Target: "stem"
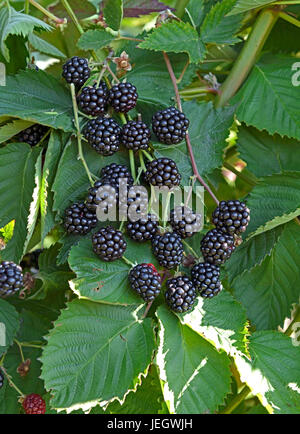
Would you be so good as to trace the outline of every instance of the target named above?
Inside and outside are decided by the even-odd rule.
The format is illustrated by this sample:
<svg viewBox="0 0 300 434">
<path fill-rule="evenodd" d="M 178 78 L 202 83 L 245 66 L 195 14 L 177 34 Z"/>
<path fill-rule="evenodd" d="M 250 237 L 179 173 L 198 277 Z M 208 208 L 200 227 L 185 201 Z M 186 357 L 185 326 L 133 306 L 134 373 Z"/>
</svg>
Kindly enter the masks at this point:
<svg viewBox="0 0 300 434">
<path fill-rule="evenodd" d="M 182 80 L 187 69 L 190 63 L 189 59 L 188 59 L 178 79 L 177 80 L 177 84 L 179 84 Z"/>
<path fill-rule="evenodd" d="M 131 265 L 129 266 L 134 267 L 134 264 L 130 261 L 124 256 L 122 256 L 122 258 L 126 264 Z"/>
<path fill-rule="evenodd" d="M 129 149 L 130 166 L 132 175 L 134 180 L 134 184 L 136 184 L 136 173 L 135 162 L 134 153 L 132 149 L 130 151 Z"/>
<path fill-rule="evenodd" d="M 120 36 L 114 40 L 117 40 L 115 41 L 120 40 L 127 40 L 141 42 L 145 41 L 142 39 L 132 37 L 124 36 Z"/>
<path fill-rule="evenodd" d="M 190 140 L 189 134 L 187 131 L 186 136 L 186 142 L 194 174 L 198 180 L 203 186 L 207 191 L 216 203 L 219 204 L 218 200 L 210 188 L 205 182 L 201 176 L 198 170 Z M 163 54 L 168 71 L 173 84 L 174 89 L 178 108 L 182 113 L 182 108 L 180 96 L 175 75 L 170 61 L 167 53 L 163 52 Z"/>
<path fill-rule="evenodd" d="M 246 175 L 240 171 L 230 164 L 226 162 L 224 162 L 223 165 L 224 167 L 233 173 L 245 182 L 252 186 L 256 186 L 256 182 Z"/>
<path fill-rule="evenodd" d="M 14 339 L 14 341 L 17 345 L 20 351 L 22 362 L 24 363 L 25 360 L 22 348 L 22 344 L 16 339 Z"/>
<path fill-rule="evenodd" d="M 182 238 L 182 243 L 192 252 L 195 258 L 199 258 L 199 256 L 189 244 L 183 239 Z"/>
<path fill-rule="evenodd" d="M 184 15 L 185 9 L 188 4 L 189 0 L 177 0 L 175 8 L 176 10 L 176 15 L 180 18 Z"/>
<path fill-rule="evenodd" d="M 118 83 L 120 83 L 120 81 L 113 72 L 108 64 L 107 63 L 106 68 L 109 72 L 114 80 Z"/>
<path fill-rule="evenodd" d="M 42 6 L 34 0 L 29 0 L 29 3 L 35 7 L 39 10 L 46 16 L 57 23 L 57 24 L 61 24 L 65 22 L 65 20 L 57 17 Z"/>
<path fill-rule="evenodd" d="M 84 31 L 77 18 L 74 12 L 68 2 L 68 0 L 61 0 L 62 3 L 66 10 L 70 16 L 76 27 L 78 31 L 81 35 L 85 32 Z"/>
<path fill-rule="evenodd" d="M 143 157 L 143 154 L 140 150 L 139 153 L 139 157 L 140 165 L 143 171 L 146 172 L 146 168 Z"/>
<path fill-rule="evenodd" d="M 162 220 L 164 230 L 166 228 L 166 224 L 168 220 L 168 218 L 167 220 L 168 212 L 170 205 L 170 201 L 172 192 L 168 192 L 167 195 L 166 205 L 163 216 L 163 222 Z"/>
<path fill-rule="evenodd" d="M 153 303 L 153 301 L 152 301 L 148 303 L 146 307 L 145 311 L 142 317 L 142 319 L 146 318 L 147 315 Z"/>
<path fill-rule="evenodd" d="M 292 24 L 298 27 L 300 27 L 300 21 L 288 14 L 284 12 L 280 12 L 279 15 L 279 17 Z"/>
<path fill-rule="evenodd" d="M 288 336 L 291 336 L 294 330 L 293 331 L 293 327 L 296 322 L 300 322 L 300 307 L 299 305 L 296 311 L 293 319 L 287 329 L 284 333 L 285 334 Z"/>
<path fill-rule="evenodd" d="M 296 5 L 300 4 L 300 1 L 299 0 L 296 0 L 292 1 L 277 1 L 270 4 L 269 6 L 278 5 L 282 5 L 286 6 L 291 5 Z"/>
<path fill-rule="evenodd" d="M 238 407 L 238 406 L 248 395 L 251 391 L 250 388 L 246 385 L 241 391 L 240 393 L 233 398 L 223 410 L 218 413 L 221 414 L 231 414 L 234 409 Z"/>
<path fill-rule="evenodd" d="M 278 17 L 278 13 L 275 10 L 265 9 L 260 14 L 242 50 L 229 75 L 222 86 L 220 93 L 216 99 L 216 107 L 220 107 L 224 106 L 240 87 L 248 75 L 261 51 L 267 38 L 271 31 Z"/>
<path fill-rule="evenodd" d="M 78 114 L 78 110 L 75 92 L 75 87 L 73 83 L 70 86 L 71 90 L 73 106 L 74 113 L 75 119 L 75 124 L 77 132 L 78 153 L 78 158 L 81 160 L 86 172 L 91 185 L 93 186 L 93 180 L 90 172 L 84 157 L 82 148 L 80 128 Z"/>
<path fill-rule="evenodd" d="M 27 14 L 28 16 L 29 12 L 29 0 L 25 0 L 25 4 L 24 9 L 25 14 Z"/>
<path fill-rule="evenodd" d="M 11 376 L 7 373 L 6 369 L 2 366 L 1 365 L 1 369 L 5 375 L 8 381 L 9 385 L 15 389 L 21 397 L 25 397 L 25 393 L 24 395 L 23 393 L 15 384 L 11 379 Z"/>
<path fill-rule="evenodd" d="M 148 151 L 142 150 L 143 153 L 149 161 L 153 161 L 153 157 L 147 152 Z"/>
<path fill-rule="evenodd" d="M 216 93 L 215 89 L 204 87 L 196 87 L 194 88 L 186 89 L 179 92 L 180 95 L 184 97 L 187 96 L 192 96 L 205 93 Z"/>
</svg>

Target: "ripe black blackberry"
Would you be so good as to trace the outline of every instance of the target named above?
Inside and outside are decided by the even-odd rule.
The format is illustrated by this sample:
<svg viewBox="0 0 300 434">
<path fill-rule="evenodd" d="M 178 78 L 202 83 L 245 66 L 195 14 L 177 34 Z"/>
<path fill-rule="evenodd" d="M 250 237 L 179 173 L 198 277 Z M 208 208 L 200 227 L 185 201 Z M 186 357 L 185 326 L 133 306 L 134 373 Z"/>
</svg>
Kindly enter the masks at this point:
<svg viewBox="0 0 300 434">
<path fill-rule="evenodd" d="M 180 235 L 183 238 L 192 237 L 197 231 L 198 233 L 201 229 L 202 215 L 193 212 L 193 210 L 188 207 L 182 206 L 178 206 L 174 208 L 176 209 L 172 209 L 170 213 L 170 223 L 173 229 L 173 231 Z"/>
<path fill-rule="evenodd" d="M 148 193 L 145 187 L 135 185 L 134 188 L 129 187 L 128 191 L 128 195 L 127 202 L 123 204 L 123 202 L 120 206 L 122 213 L 126 212 L 130 215 L 134 215 L 134 213 L 144 215 L 148 214 L 147 213 L 149 203 L 148 200 Z"/>
<path fill-rule="evenodd" d="M 231 200 L 227 201 L 221 201 L 218 206 L 213 213 L 212 219 L 214 224 L 218 230 L 231 235 L 235 234 L 237 235 L 245 231 L 247 227 L 250 220 L 250 211 L 244 203 L 237 200 Z"/>
<path fill-rule="evenodd" d="M 141 296 L 144 301 L 148 303 L 152 301 L 160 294 L 161 286 L 161 279 L 158 273 L 155 268 L 152 264 L 139 264 L 130 270 L 129 277 L 130 286 L 137 294 Z"/>
<path fill-rule="evenodd" d="M 118 187 L 116 183 L 110 179 L 106 178 L 95 182 L 93 187 L 89 187 L 88 193 L 85 204 L 88 209 L 94 212 L 96 212 L 98 206 L 102 204 L 104 206 L 105 201 L 107 210 L 112 208 L 116 203 L 118 199 Z"/>
<path fill-rule="evenodd" d="M 127 224 L 127 232 L 130 238 L 136 241 L 141 242 L 147 241 L 152 239 L 156 234 L 158 230 L 158 223 L 157 219 L 155 215 L 149 213 L 147 216 L 143 217 L 136 221 L 131 221 L 129 216 L 129 221 Z"/>
<path fill-rule="evenodd" d="M 90 232 L 97 224 L 97 219 L 95 211 L 91 211 L 86 207 L 85 203 L 75 203 L 65 210 L 65 214 L 64 223 L 64 227 L 68 233 L 76 234 L 80 235 L 84 235 Z"/>
<path fill-rule="evenodd" d="M 169 232 L 167 232 L 162 235 L 157 235 L 152 238 L 152 250 L 160 265 L 168 269 L 172 269 L 181 264 L 183 257 L 183 246 L 181 238 L 178 234 Z"/>
<path fill-rule="evenodd" d="M 91 71 L 88 65 L 88 61 L 86 59 L 74 56 L 63 65 L 63 70 L 62 75 L 68 83 L 73 83 L 77 89 L 81 87 L 87 80 L 90 76 Z"/>
<path fill-rule="evenodd" d="M 166 285 L 167 289 L 165 295 L 166 301 L 170 308 L 174 311 L 179 313 L 183 313 L 191 310 L 195 302 L 196 296 L 196 290 L 193 284 L 190 279 L 186 276 L 179 276 L 174 278 L 167 280 Z"/>
<path fill-rule="evenodd" d="M 220 265 L 230 258 L 231 255 L 235 248 L 233 236 L 225 234 L 215 229 L 209 231 L 201 241 L 201 250 L 205 261 L 215 265 Z"/>
<path fill-rule="evenodd" d="M 9 261 L 4 261 L 0 263 L 0 297 L 8 296 L 13 295 L 21 289 L 23 285 L 23 281 L 22 268 L 14 263 Z"/>
<path fill-rule="evenodd" d="M 113 181 L 114 183 L 118 184 L 120 179 L 127 179 L 127 184 L 128 186 L 132 186 L 134 182 L 134 180 L 129 169 L 126 165 L 117 164 L 115 163 L 111 163 L 111 164 L 106 166 L 102 168 L 100 175 L 102 179 L 109 179 Z"/>
<path fill-rule="evenodd" d="M 4 376 L 0 368 L 0 389 L 3 387 L 4 383 Z"/>
<path fill-rule="evenodd" d="M 83 88 L 80 94 L 77 99 L 79 108 L 82 112 L 90 116 L 94 116 L 95 117 L 104 114 L 108 99 L 108 89 L 105 82 L 101 81 L 98 87 L 95 83 L 93 87 L 89 86 Z"/>
<path fill-rule="evenodd" d="M 34 146 L 38 144 L 41 140 L 47 131 L 49 129 L 43 125 L 35 124 L 21 132 L 17 137 L 17 140 L 22 143 L 27 143 L 31 146 Z"/>
<path fill-rule="evenodd" d="M 117 230 L 110 226 L 102 228 L 97 232 L 93 235 L 92 239 L 93 251 L 103 260 L 107 262 L 111 262 L 116 260 L 122 257 L 126 250 L 127 244 L 121 232 Z"/>
<path fill-rule="evenodd" d="M 160 111 L 153 115 L 152 120 L 152 127 L 154 134 L 158 137 L 159 142 L 167 144 L 177 144 L 181 142 L 184 138 L 189 125 L 189 121 L 184 114 L 174 107 L 170 107 Z"/>
<path fill-rule="evenodd" d="M 112 155 L 119 150 L 120 144 L 120 137 L 121 129 L 119 125 L 111 118 L 107 118 L 101 116 L 97 118 L 89 121 L 85 128 L 83 132 L 84 136 L 92 147 L 100 154 L 104 156 L 108 156 Z"/>
<path fill-rule="evenodd" d="M 218 266 L 205 262 L 203 263 L 199 263 L 194 265 L 191 270 L 191 279 L 195 287 L 199 292 L 202 297 L 207 298 L 211 298 L 218 294 L 222 289 L 222 285 L 220 281 L 220 269 Z"/>
<path fill-rule="evenodd" d="M 112 87 L 109 92 L 109 102 L 116 112 L 126 113 L 135 107 L 137 100 L 138 96 L 137 91 L 135 86 L 128 82 L 126 83 L 120 83 Z"/>
<path fill-rule="evenodd" d="M 130 121 L 122 127 L 121 140 L 123 144 L 126 148 L 135 152 L 142 149 L 146 150 L 148 149 L 151 136 L 151 131 L 145 123 L 141 121 Z"/>
<path fill-rule="evenodd" d="M 174 187 L 179 185 L 181 180 L 181 176 L 178 170 L 176 163 L 172 160 L 168 158 L 159 158 L 147 163 L 146 171 L 145 174 L 145 178 L 147 182 L 154 186 L 166 186 L 170 188 Z"/>
</svg>

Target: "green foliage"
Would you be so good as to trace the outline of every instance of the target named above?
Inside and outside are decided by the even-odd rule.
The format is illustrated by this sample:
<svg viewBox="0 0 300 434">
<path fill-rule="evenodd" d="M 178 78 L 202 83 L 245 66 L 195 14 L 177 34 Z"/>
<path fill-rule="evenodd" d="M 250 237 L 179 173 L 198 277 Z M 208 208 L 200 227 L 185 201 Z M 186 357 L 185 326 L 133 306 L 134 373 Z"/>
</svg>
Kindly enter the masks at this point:
<svg viewBox="0 0 300 434">
<path fill-rule="evenodd" d="M 103 13 L 107 26 L 116 31 L 118 31 L 121 25 L 121 23 L 123 16 L 123 0 L 105 0 L 104 3 Z"/>
<path fill-rule="evenodd" d="M 96 50 L 107 46 L 114 40 L 114 36 L 104 29 L 98 29 L 94 30 L 89 30 L 82 35 L 78 41 L 78 47 L 81 49 L 85 50 L 89 50 L 93 49 Z"/>
</svg>

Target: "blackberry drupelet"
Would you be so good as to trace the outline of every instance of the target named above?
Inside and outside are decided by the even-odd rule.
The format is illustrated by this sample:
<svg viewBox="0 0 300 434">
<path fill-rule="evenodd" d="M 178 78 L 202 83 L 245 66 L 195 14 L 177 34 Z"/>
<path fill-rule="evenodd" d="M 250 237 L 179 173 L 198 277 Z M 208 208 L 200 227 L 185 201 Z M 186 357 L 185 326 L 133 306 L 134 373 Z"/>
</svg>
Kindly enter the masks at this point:
<svg viewBox="0 0 300 434">
<path fill-rule="evenodd" d="M 0 368 L 0 389 L 3 387 L 4 383 L 4 376 Z"/>
<path fill-rule="evenodd" d="M 136 241 L 141 242 L 147 241 L 152 239 L 156 234 L 158 230 L 158 223 L 157 219 L 155 215 L 149 213 L 148 215 L 136 221 L 131 221 L 130 218 L 127 224 L 127 232 L 130 238 Z"/>
<path fill-rule="evenodd" d="M 27 143 L 31 146 L 34 146 L 38 144 L 46 133 L 48 129 L 48 128 L 42 125 L 36 124 L 35 124 L 21 132 L 17 137 L 17 140 L 22 143 Z"/>
<path fill-rule="evenodd" d="M 102 116 L 89 121 L 83 132 L 84 136 L 92 147 L 100 154 L 104 156 L 108 156 L 112 155 L 119 150 L 120 144 L 120 137 L 121 129 L 119 125 L 111 118 L 101 117 Z"/>
<path fill-rule="evenodd" d="M 200 214 L 194 213 L 192 209 L 184 206 L 178 206 L 174 208 L 176 209 L 172 209 L 170 213 L 170 223 L 173 229 L 173 231 L 180 235 L 183 238 L 191 237 L 197 232 L 201 230 L 202 217 Z"/>
<path fill-rule="evenodd" d="M 114 206 L 118 198 L 118 188 L 117 183 L 110 179 L 106 178 L 95 182 L 93 187 L 89 187 L 88 193 L 85 204 L 88 209 L 94 212 L 96 212 L 98 206 L 102 204 L 104 205 L 105 200 L 108 209 Z M 101 195 L 98 191 L 101 186 Z"/>
<path fill-rule="evenodd" d="M 181 264 L 183 257 L 183 246 L 181 238 L 178 234 L 169 232 L 167 232 L 162 235 L 157 235 L 153 237 L 152 242 L 152 250 L 160 265 L 168 269 L 172 269 Z"/>
<path fill-rule="evenodd" d="M 95 211 L 91 211 L 86 207 L 85 203 L 75 203 L 65 210 L 65 214 L 64 223 L 64 227 L 68 233 L 76 234 L 80 235 L 84 235 L 90 232 L 97 224 L 97 219 Z"/>
<path fill-rule="evenodd" d="M 152 301 L 160 294 L 161 286 L 161 279 L 155 267 L 151 264 L 139 264 L 130 270 L 129 277 L 130 286 L 137 294 L 141 296 L 144 301 L 148 303 Z"/>
<path fill-rule="evenodd" d="M 13 295 L 21 289 L 23 285 L 23 281 L 22 268 L 18 265 L 13 262 L 8 261 L 4 261 L 0 263 L 0 297 L 8 296 Z"/>
<path fill-rule="evenodd" d="M 199 263 L 194 265 L 191 270 L 191 279 L 195 287 L 199 292 L 200 295 L 205 298 L 211 298 L 218 294 L 222 289 L 222 285 L 220 279 L 220 269 L 218 266 L 205 262 L 203 263 Z"/>
<path fill-rule="evenodd" d="M 135 86 L 128 82 L 126 83 L 120 83 L 112 87 L 109 91 L 109 102 L 116 112 L 126 113 L 135 107 L 137 100 L 138 96 L 137 91 Z"/>
<path fill-rule="evenodd" d="M 145 178 L 147 182 L 154 186 L 166 186 L 170 188 L 174 187 L 179 185 L 181 180 L 181 176 L 178 170 L 176 163 L 172 160 L 168 158 L 159 158 L 147 163 L 146 171 L 145 174 Z"/>
<path fill-rule="evenodd" d="M 186 276 L 180 276 L 166 280 L 166 285 L 167 289 L 165 295 L 166 301 L 170 308 L 174 311 L 179 313 L 183 313 L 191 310 L 195 302 L 196 296 L 196 290 L 193 284 L 190 279 Z"/>
<path fill-rule="evenodd" d="M 98 87 L 95 83 L 93 87 L 89 86 L 83 88 L 80 94 L 77 99 L 79 109 L 84 113 L 90 116 L 94 116 L 95 117 L 104 114 L 105 110 L 108 100 L 108 89 L 105 82 L 101 81 Z"/>
<path fill-rule="evenodd" d="M 158 137 L 159 142 L 167 144 L 177 144 L 181 142 L 184 138 L 189 125 L 189 121 L 184 114 L 174 107 L 170 107 L 156 113 L 152 118 L 152 127 L 154 134 Z"/>
<path fill-rule="evenodd" d="M 201 241 L 201 250 L 205 261 L 215 265 L 220 265 L 230 258 L 231 255 L 235 248 L 233 236 L 225 234 L 215 229 L 209 231 Z"/>
<path fill-rule="evenodd" d="M 102 169 L 100 174 L 101 178 L 105 179 L 109 179 L 113 181 L 114 183 L 118 184 L 120 179 L 127 179 L 127 182 L 128 186 L 132 186 L 134 182 L 134 180 L 129 169 L 126 165 L 117 164 L 115 163 L 111 163 L 111 164 L 104 167 Z"/>
<path fill-rule="evenodd" d="M 117 230 L 110 226 L 102 228 L 92 236 L 93 251 L 103 260 L 107 262 L 111 262 L 116 260 L 122 257 L 126 250 L 127 244 L 121 232 Z"/>
<path fill-rule="evenodd" d="M 126 148 L 135 152 L 142 149 L 147 150 L 149 146 L 151 135 L 150 129 L 148 127 L 144 122 L 138 121 L 130 121 L 122 127 L 121 141 Z"/>
<path fill-rule="evenodd" d="M 87 80 L 90 76 L 91 71 L 88 65 L 88 61 L 86 59 L 74 56 L 63 65 L 63 71 L 62 75 L 68 83 L 73 83 L 77 89 L 81 87 Z"/>
<path fill-rule="evenodd" d="M 221 201 L 218 206 L 213 213 L 212 219 L 214 224 L 218 230 L 231 235 L 235 234 L 237 235 L 245 231 L 247 227 L 250 220 L 250 211 L 244 203 L 237 200 L 231 200 L 227 201 Z"/>
<path fill-rule="evenodd" d="M 26 414 L 45 414 L 46 410 L 46 404 L 42 397 L 40 395 L 36 394 L 31 394 L 26 396 L 22 404 Z"/>
</svg>

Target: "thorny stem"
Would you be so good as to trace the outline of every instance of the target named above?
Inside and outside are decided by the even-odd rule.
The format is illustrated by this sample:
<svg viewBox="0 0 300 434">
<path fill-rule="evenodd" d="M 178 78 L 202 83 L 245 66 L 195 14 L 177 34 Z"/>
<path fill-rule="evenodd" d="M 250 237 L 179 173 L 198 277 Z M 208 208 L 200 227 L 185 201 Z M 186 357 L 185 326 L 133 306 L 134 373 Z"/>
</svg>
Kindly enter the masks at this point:
<svg viewBox="0 0 300 434">
<path fill-rule="evenodd" d="M 1 365 L 1 369 L 4 374 L 6 377 L 10 386 L 14 388 L 18 393 L 21 397 L 25 397 L 25 395 L 15 384 L 11 379 L 11 376 L 7 373 L 6 369 L 2 366 Z"/>
<path fill-rule="evenodd" d="M 78 31 L 81 35 L 85 32 L 84 31 L 78 20 L 76 15 L 68 2 L 68 0 L 61 0 L 63 5 L 70 16 L 76 27 Z"/>
<path fill-rule="evenodd" d="M 201 176 L 198 170 L 193 151 L 188 131 L 186 134 L 186 142 L 194 174 L 198 180 L 208 192 L 217 205 L 220 203 L 210 188 L 205 182 Z M 167 53 L 163 52 L 163 54 L 168 71 L 173 84 L 174 90 L 175 92 L 177 105 L 179 110 L 182 111 L 182 106 L 179 92 L 175 75 L 169 58 Z"/>
<path fill-rule="evenodd" d="M 78 110 L 75 92 L 75 87 L 73 83 L 70 86 L 71 90 L 73 106 L 74 115 L 75 119 L 75 125 L 77 133 L 78 153 L 78 159 L 80 159 L 86 171 L 89 180 L 92 187 L 94 183 L 90 172 L 84 157 L 82 148 L 81 137 L 80 127 L 79 123 Z"/>
<path fill-rule="evenodd" d="M 58 24 L 62 24 L 66 21 L 65 20 L 57 17 L 42 6 L 34 0 L 27 0 L 26 8 L 28 3 L 28 12 L 29 10 L 29 6 L 28 2 L 39 10 L 46 16 Z M 26 13 L 28 13 L 27 11 Z"/>
</svg>

